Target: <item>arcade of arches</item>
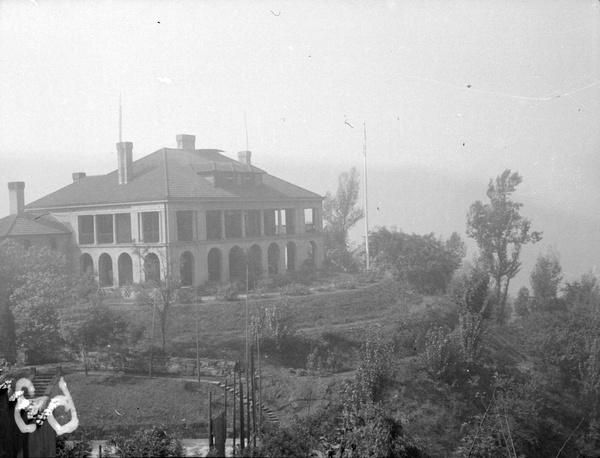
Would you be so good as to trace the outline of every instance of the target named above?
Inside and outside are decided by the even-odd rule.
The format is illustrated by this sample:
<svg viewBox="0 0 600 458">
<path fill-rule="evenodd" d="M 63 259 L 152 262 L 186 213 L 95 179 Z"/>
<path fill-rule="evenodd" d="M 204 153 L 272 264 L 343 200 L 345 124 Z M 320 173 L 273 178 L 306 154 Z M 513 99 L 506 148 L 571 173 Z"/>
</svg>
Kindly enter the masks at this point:
<svg viewBox="0 0 600 458">
<path fill-rule="evenodd" d="M 308 241 L 305 246 L 305 256 L 298 256 L 299 247 L 296 242 L 290 241 L 282 245 L 273 242 L 268 245 L 253 244 L 248 249 L 235 245 L 225 252 L 220 248 L 214 247 L 208 252 L 204 266 L 190 251 L 184 251 L 179 257 L 179 275 L 182 286 L 192 286 L 198 282 L 197 273 L 204 271 L 209 282 L 216 283 L 230 280 L 244 282 L 247 274 L 251 285 L 258 279 L 283 274 L 287 271 L 293 271 L 299 268 L 299 261 L 314 266 L 317 261 L 317 244 L 313 241 Z M 97 270 L 99 282 L 101 287 L 125 286 L 133 284 L 136 279 L 134 275 L 134 263 L 130 254 L 123 252 L 119 255 L 115 262 L 109 253 L 104 252 L 97 258 Z M 158 256 L 154 253 L 148 253 L 145 257 L 139 279 L 146 281 L 160 280 L 162 267 Z M 94 257 L 87 253 L 83 253 L 80 258 L 80 267 L 82 272 L 94 272 Z"/>
</svg>

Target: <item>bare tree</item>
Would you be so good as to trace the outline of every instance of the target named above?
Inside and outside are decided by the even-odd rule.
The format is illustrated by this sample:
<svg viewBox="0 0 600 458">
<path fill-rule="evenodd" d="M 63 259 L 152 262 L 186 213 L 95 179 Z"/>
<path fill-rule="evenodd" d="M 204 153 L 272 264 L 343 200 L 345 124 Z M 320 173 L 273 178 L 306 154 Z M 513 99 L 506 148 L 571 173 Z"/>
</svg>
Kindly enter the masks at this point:
<svg viewBox="0 0 600 458">
<path fill-rule="evenodd" d="M 140 282 L 137 293 L 137 301 L 142 304 L 151 305 L 158 316 L 162 342 L 162 350 L 165 351 L 166 347 L 166 337 L 170 320 L 170 313 L 172 306 L 176 301 L 178 292 L 180 288 L 180 279 L 178 274 L 165 254 L 161 251 L 156 257 L 150 256 L 151 252 L 148 246 L 135 246 L 134 250 L 134 254 L 138 256 L 143 263 L 143 268 L 145 281 Z"/>
</svg>

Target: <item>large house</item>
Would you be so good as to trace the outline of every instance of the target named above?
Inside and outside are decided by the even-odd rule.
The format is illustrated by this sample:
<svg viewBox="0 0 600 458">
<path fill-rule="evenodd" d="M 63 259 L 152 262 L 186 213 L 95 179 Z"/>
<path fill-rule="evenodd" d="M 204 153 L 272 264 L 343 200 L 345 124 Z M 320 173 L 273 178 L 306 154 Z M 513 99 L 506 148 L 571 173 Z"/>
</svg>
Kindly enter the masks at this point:
<svg viewBox="0 0 600 458">
<path fill-rule="evenodd" d="M 262 280 L 299 269 L 304 265 L 321 266 L 324 254 L 324 238 L 322 230 L 322 196 L 275 177 L 251 164 L 251 151 L 238 152 L 238 160 L 231 159 L 215 149 L 196 149 L 194 135 L 177 135 L 177 148 L 164 148 L 133 162 L 131 141 L 117 143 L 118 169 L 106 175 L 88 176 L 84 173 L 73 173 L 73 183 L 24 207 L 24 184 L 20 182 L 9 183 L 11 215 L 0 220 L 0 235 L 26 240 L 25 244 L 52 243 L 67 254 L 78 269 L 96 272 L 101 287 L 120 287 L 146 280 L 148 276 L 177 275 L 184 287 L 244 279 L 247 274 Z M 28 234 L 14 232 L 16 222 L 22 226 L 33 225 Z"/>
</svg>

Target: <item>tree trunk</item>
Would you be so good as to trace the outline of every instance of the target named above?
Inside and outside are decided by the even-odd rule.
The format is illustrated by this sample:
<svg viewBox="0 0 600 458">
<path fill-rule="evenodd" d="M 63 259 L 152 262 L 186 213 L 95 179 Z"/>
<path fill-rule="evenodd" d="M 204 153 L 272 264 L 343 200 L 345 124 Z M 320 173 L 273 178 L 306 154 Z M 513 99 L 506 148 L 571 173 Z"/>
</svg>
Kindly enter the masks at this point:
<svg viewBox="0 0 600 458">
<path fill-rule="evenodd" d="M 84 367 L 86 378 L 88 375 L 88 352 L 84 349 L 82 349 L 82 354 L 84 363 Z"/>
</svg>

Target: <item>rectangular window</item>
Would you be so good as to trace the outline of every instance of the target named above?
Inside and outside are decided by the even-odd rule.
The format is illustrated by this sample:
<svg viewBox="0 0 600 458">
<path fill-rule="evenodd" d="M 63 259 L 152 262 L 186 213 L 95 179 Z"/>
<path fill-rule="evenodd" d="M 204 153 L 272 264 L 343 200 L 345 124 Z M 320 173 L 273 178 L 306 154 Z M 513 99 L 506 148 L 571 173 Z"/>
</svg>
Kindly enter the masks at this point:
<svg viewBox="0 0 600 458">
<path fill-rule="evenodd" d="M 96 220 L 98 235 L 98 244 L 114 243 L 113 224 L 113 215 L 111 214 L 109 215 L 97 215 Z"/>
<path fill-rule="evenodd" d="M 236 182 L 236 181 L 234 173 L 230 173 L 228 172 L 224 174 L 225 182 L 224 186 L 230 187 L 235 186 Z"/>
<path fill-rule="evenodd" d="M 217 210 L 206 210 L 206 220 L 207 240 L 216 240 L 222 238 L 221 229 L 221 211 Z"/>
<path fill-rule="evenodd" d="M 245 227 L 246 237 L 253 238 L 260 237 L 260 210 L 251 210 L 245 212 Z"/>
<path fill-rule="evenodd" d="M 285 224 L 285 233 L 288 234 L 295 234 L 295 209 L 286 209 L 285 211 L 284 209 L 286 223 Z"/>
<path fill-rule="evenodd" d="M 285 210 L 276 210 L 276 233 L 279 235 L 285 235 L 286 233 L 286 214 Z"/>
<path fill-rule="evenodd" d="M 193 232 L 194 211 L 177 211 L 177 235 L 178 241 L 192 241 L 194 237 L 193 236 Z"/>
<path fill-rule="evenodd" d="M 252 187 L 253 183 L 253 177 L 251 173 L 242 173 L 241 176 L 242 182 L 242 186 L 245 187 Z"/>
<path fill-rule="evenodd" d="M 276 215 L 275 210 L 264 210 L 264 230 L 265 236 L 272 236 L 276 235 L 277 231 L 276 220 Z"/>
<path fill-rule="evenodd" d="M 116 235 L 117 243 L 132 243 L 131 222 L 131 216 L 128 212 L 124 214 L 115 214 L 116 226 Z"/>
<path fill-rule="evenodd" d="M 94 215 L 87 215 L 78 217 L 79 241 L 80 244 L 93 244 L 95 239 L 94 232 Z"/>
<path fill-rule="evenodd" d="M 316 215 L 315 208 L 305 208 L 304 210 L 305 228 L 305 232 L 308 233 L 315 233 L 316 231 L 316 227 L 315 223 L 316 219 L 315 217 Z"/>
<path fill-rule="evenodd" d="M 227 210 L 224 212 L 225 226 L 225 238 L 241 238 L 242 236 L 241 211 L 235 210 Z"/>
<path fill-rule="evenodd" d="M 159 212 L 145 212 L 141 214 L 142 216 L 142 241 L 145 243 L 155 243 L 160 241 L 160 237 Z"/>
</svg>

